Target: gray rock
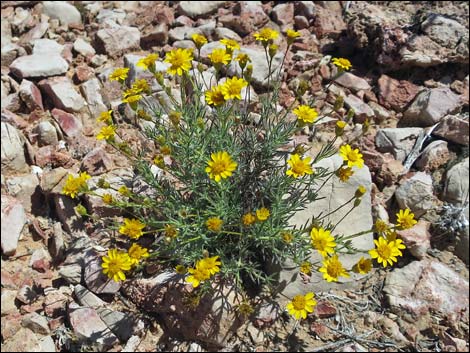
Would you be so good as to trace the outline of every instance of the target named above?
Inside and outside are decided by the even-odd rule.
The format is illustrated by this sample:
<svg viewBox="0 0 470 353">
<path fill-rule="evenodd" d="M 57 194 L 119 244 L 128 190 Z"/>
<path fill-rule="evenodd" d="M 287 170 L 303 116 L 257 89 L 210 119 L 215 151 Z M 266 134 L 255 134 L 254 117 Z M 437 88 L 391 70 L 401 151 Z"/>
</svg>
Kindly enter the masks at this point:
<svg viewBox="0 0 470 353">
<path fill-rule="evenodd" d="M 373 101 L 369 101 L 367 104 L 373 111 L 375 115 L 376 121 L 383 121 L 388 119 L 392 116 L 390 112 L 379 104 Z"/>
<path fill-rule="evenodd" d="M 15 253 L 22 230 L 27 220 L 24 208 L 15 198 L 2 194 L 1 197 L 1 235 L 2 233 L 1 242 L 1 246 L 3 254 L 9 256 Z"/>
<path fill-rule="evenodd" d="M 281 26 L 286 26 L 293 23 L 294 13 L 294 4 L 292 3 L 282 3 L 273 7 L 272 12 L 272 16 L 274 21 Z"/>
<path fill-rule="evenodd" d="M 28 171 L 28 165 L 26 164 L 25 153 L 23 147 L 25 140 L 21 133 L 14 127 L 8 123 L 1 121 L 1 159 L 2 173 L 15 172 L 24 172 Z"/>
<path fill-rule="evenodd" d="M 460 115 L 450 115 L 442 119 L 440 124 L 433 130 L 432 135 L 438 136 L 447 140 L 461 145 L 468 146 L 469 144 L 469 125 L 468 114 L 466 118 Z"/>
<path fill-rule="evenodd" d="M 1 22 L 1 46 L 2 48 L 7 45 L 11 43 L 12 34 L 11 25 L 10 21 L 6 18 L 3 18 Z"/>
<path fill-rule="evenodd" d="M 101 24 L 107 22 L 113 22 L 121 25 L 126 17 L 126 12 L 122 9 L 100 9 L 95 19 L 97 22 Z"/>
<path fill-rule="evenodd" d="M 86 57 L 88 56 L 92 56 L 96 53 L 94 48 L 87 42 L 83 39 L 81 38 L 77 38 L 73 45 L 73 49 L 80 54 Z"/>
<path fill-rule="evenodd" d="M 102 307 L 102 308 L 97 309 L 98 314 L 99 314 L 101 319 L 114 334 L 123 342 L 127 341 L 133 334 L 139 334 L 136 329 L 138 325 L 138 321 L 130 314 L 112 310 L 107 308 Z"/>
<path fill-rule="evenodd" d="M 53 194 L 53 200 L 58 219 L 61 221 L 63 227 L 66 232 L 71 233 L 79 231 L 84 228 L 83 222 L 81 216 L 77 215 L 74 208 L 77 204 L 70 197 L 60 194 Z"/>
<path fill-rule="evenodd" d="M 34 332 L 39 334 L 48 335 L 50 332 L 47 319 L 43 316 L 35 312 L 34 312 L 24 315 L 21 324 L 23 325 L 21 326 L 28 328 Z"/>
<path fill-rule="evenodd" d="M 61 55 L 62 51 L 64 50 L 64 46 L 58 43 L 54 40 L 47 39 L 43 38 L 45 39 L 37 39 L 32 41 L 33 47 L 32 55 L 36 55 Z"/>
<path fill-rule="evenodd" d="M 23 56 L 27 54 L 24 48 L 16 44 L 10 43 L 11 44 L 2 45 L 1 52 L 1 58 L 2 66 L 8 66 L 18 57 L 19 57 Z"/>
<path fill-rule="evenodd" d="M 375 141 L 378 151 L 392 153 L 395 159 L 404 162 L 404 161 L 411 151 L 418 137 L 423 130 L 422 128 L 386 128 L 378 130 Z"/>
<path fill-rule="evenodd" d="M 412 322 L 431 312 L 438 313 L 442 315 L 450 321 L 459 321 L 461 317 L 466 311 L 469 305 L 469 298 L 468 287 L 469 283 L 453 270 L 444 264 L 436 261 L 428 260 L 414 261 L 402 268 L 396 268 L 388 274 L 385 280 L 384 292 L 393 312 L 399 315 L 408 321 Z"/>
<path fill-rule="evenodd" d="M 102 86 L 97 78 L 93 78 L 81 84 L 80 89 L 92 113 L 94 118 L 97 118 L 100 114 L 100 113 L 108 110 L 103 100 L 101 93 Z"/>
<path fill-rule="evenodd" d="M 41 18 L 39 23 L 38 23 L 21 38 L 21 42 L 25 43 L 29 42 L 33 40 L 42 38 L 46 33 L 49 28 L 49 18 L 47 15 L 41 14 Z"/>
<path fill-rule="evenodd" d="M 153 46 L 163 46 L 168 43 L 169 36 L 168 25 L 165 23 L 160 23 L 150 29 L 145 31 L 142 35 L 141 40 L 142 47 L 145 48 Z"/>
<path fill-rule="evenodd" d="M 447 172 L 444 191 L 443 194 L 443 199 L 456 205 L 462 206 L 464 203 L 469 201 L 469 159 L 468 157 L 456 164 L 449 170 Z"/>
<path fill-rule="evenodd" d="M 237 33 L 230 29 L 222 27 L 219 27 L 215 28 L 214 33 L 215 39 L 219 40 L 225 38 L 234 40 L 240 43 L 242 39 Z"/>
<path fill-rule="evenodd" d="M 306 209 L 295 213 L 289 222 L 293 226 L 300 227 L 311 221 L 313 215 L 317 216 L 321 213 L 327 214 L 346 202 L 354 195 L 358 187 L 362 185 L 366 187 L 367 193 L 362 197 L 362 201 L 334 230 L 333 235 L 349 235 L 372 228 L 372 215 L 370 191 L 371 183 L 371 176 L 368 168 L 365 166 L 360 169 L 355 168 L 354 174 L 347 183 L 341 183 L 335 176 L 328 181 L 319 193 L 318 198 L 323 198 L 306 205 Z M 289 261 L 284 264 L 279 276 L 279 284 L 283 287 L 280 298 L 281 302 L 298 294 L 313 291 L 328 290 L 338 285 L 351 286 L 357 278 L 355 274 L 351 273 L 351 277 L 347 279 L 340 278 L 338 284 L 329 283 L 324 280 L 321 273 L 315 271 L 312 275 L 310 282 L 306 284 L 300 279 L 298 266 Z M 368 250 L 374 247 L 372 234 L 370 233 L 353 239 L 352 244 L 355 248 Z M 323 160 L 317 165 L 334 171 L 342 165 L 342 160 L 338 155 Z M 358 261 L 362 254 L 351 255 L 343 254 L 339 257 L 345 268 L 350 268 Z M 324 221 L 335 224 L 344 216 L 349 208 L 345 208 L 328 216 Z M 314 263 L 322 260 L 321 255 L 315 250 L 308 261 Z"/>
<path fill-rule="evenodd" d="M 53 145 L 57 145 L 59 140 L 58 139 L 57 131 L 54 125 L 52 124 L 48 121 L 44 121 L 39 123 L 35 130 L 37 134 L 38 141 L 38 145 L 40 146 Z"/>
<path fill-rule="evenodd" d="M 416 162 L 416 167 L 421 171 L 433 171 L 437 169 L 444 164 L 447 163 L 450 158 L 450 155 L 447 142 L 442 140 L 437 140 L 430 143 L 422 152 L 419 158 Z"/>
<path fill-rule="evenodd" d="M 87 307 L 90 307 L 95 309 L 101 307 L 105 306 L 106 303 L 97 296 L 87 289 L 78 283 L 74 288 L 74 293 L 80 305 Z"/>
<path fill-rule="evenodd" d="M 54 19 L 60 20 L 61 24 L 66 25 L 73 23 L 76 24 L 81 22 L 81 17 L 80 13 L 75 6 L 72 5 L 65 1 L 43 1 L 43 13 Z"/>
<path fill-rule="evenodd" d="M 5 342 L 5 344 L 2 344 L 2 351 L 7 352 L 40 352 L 41 348 L 38 337 L 37 338 L 36 334 L 29 329 L 25 328 L 20 328 L 16 333 Z"/>
<path fill-rule="evenodd" d="M 206 1 L 202 2 L 188 1 L 180 1 L 178 7 L 178 11 L 182 14 L 194 19 L 199 17 L 203 17 L 211 14 L 217 11 L 217 9 L 225 4 L 225 1 Z"/>
<path fill-rule="evenodd" d="M 304 16 L 308 19 L 312 19 L 315 14 L 315 5 L 313 1 L 298 1 L 296 4 L 296 13 L 298 13 Z"/>
<path fill-rule="evenodd" d="M 49 55 L 38 54 L 32 55 L 22 56 L 13 61 L 10 67 L 10 71 L 20 78 L 35 78 L 61 75 L 68 70 L 69 66 L 66 60 L 59 55 Z"/>
<path fill-rule="evenodd" d="M 91 250 L 85 253 L 84 262 L 84 276 L 85 282 L 89 290 L 97 294 L 113 294 L 120 290 L 121 284 L 113 280 L 108 278 L 105 274 L 103 274 L 101 265 L 102 261 L 101 257 L 95 251 Z"/>
<path fill-rule="evenodd" d="M 42 99 L 41 92 L 33 82 L 23 79 L 19 89 L 19 93 L 20 97 L 29 109 L 31 111 L 36 110 L 34 109 L 39 109 L 44 110 Z"/>
<path fill-rule="evenodd" d="M 190 40 L 192 35 L 195 34 L 202 34 L 201 30 L 197 28 L 187 27 L 176 27 L 169 30 L 168 35 L 170 42 L 186 40 Z"/>
<path fill-rule="evenodd" d="M 61 224 L 60 222 L 56 222 L 53 226 L 53 233 L 52 237 L 49 242 L 49 252 L 56 263 L 61 262 L 64 258 L 66 249 L 65 244 L 64 237 Z"/>
<path fill-rule="evenodd" d="M 102 350 L 112 347 L 118 341 L 116 336 L 112 333 L 98 315 L 96 311 L 92 308 L 81 307 L 74 310 L 69 313 L 69 320 L 75 334 L 81 339 L 88 343 L 98 344 Z"/>
<path fill-rule="evenodd" d="M 47 336 L 39 339 L 40 352 L 56 352 L 57 350 L 55 343 L 51 336 Z"/>
<path fill-rule="evenodd" d="M 65 265 L 67 266 L 62 266 L 60 267 L 58 272 L 61 277 L 65 279 L 68 283 L 73 284 L 79 284 L 81 281 L 81 277 L 82 267 L 79 265 Z"/>
<path fill-rule="evenodd" d="M 353 109 L 355 113 L 355 121 L 361 123 L 367 119 L 372 119 L 375 115 L 374 111 L 370 108 L 368 104 L 362 101 L 361 99 L 354 95 L 350 94 L 344 98 L 344 104 L 349 108 Z"/>
<path fill-rule="evenodd" d="M 31 212 L 33 208 L 40 206 L 41 196 L 36 190 L 39 185 L 39 180 L 37 175 L 33 174 L 27 174 L 11 177 L 6 180 L 6 184 L 9 195 L 15 197 L 23 206 L 27 212 Z"/>
<path fill-rule="evenodd" d="M 452 92 L 449 88 L 445 87 L 446 88 L 436 88 L 420 92 L 415 98 L 409 107 L 404 113 L 403 119 L 407 125 L 413 124 L 415 126 L 431 126 L 440 121 L 448 114 L 455 112 L 461 105 L 459 96 Z"/>
<path fill-rule="evenodd" d="M 395 197 L 401 209 L 410 208 L 415 215 L 418 218 L 432 208 L 434 203 L 435 198 L 433 194 L 433 190 L 432 177 L 428 174 L 421 172 L 417 172 L 414 176 L 407 180 L 396 189 L 395 193 Z"/>
<path fill-rule="evenodd" d="M 455 20 L 438 14 L 431 13 L 425 21 L 421 23 L 421 28 L 423 32 L 427 34 L 429 38 L 443 46 L 449 48 L 455 48 L 463 36 L 468 35 L 468 31 L 465 26 L 461 24 Z"/>
<path fill-rule="evenodd" d="M 97 32 L 96 37 L 97 43 L 101 50 L 113 58 L 116 58 L 125 52 L 135 49 L 139 49 L 140 45 L 140 32 L 138 28 L 126 26 L 119 26 L 117 25 L 110 28 L 101 29 Z"/>
<path fill-rule="evenodd" d="M 136 335 L 134 335 L 130 337 L 126 343 L 125 347 L 123 348 L 121 352 L 135 352 L 141 341 L 140 337 Z"/>
<path fill-rule="evenodd" d="M 57 108 L 64 110 L 68 112 L 77 112 L 81 110 L 85 105 L 85 101 L 81 95 L 75 90 L 74 86 L 70 80 L 66 77 L 58 77 L 40 81 L 39 85 L 49 97 Z"/>
<path fill-rule="evenodd" d="M 343 72 L 339 77 L 335 79 L 335 82 L 339 84 L 356 92 L 360 90 L 367 90 L 371 89 L 371 87 L 366 80 L 348 72 Z"/>
</svg>

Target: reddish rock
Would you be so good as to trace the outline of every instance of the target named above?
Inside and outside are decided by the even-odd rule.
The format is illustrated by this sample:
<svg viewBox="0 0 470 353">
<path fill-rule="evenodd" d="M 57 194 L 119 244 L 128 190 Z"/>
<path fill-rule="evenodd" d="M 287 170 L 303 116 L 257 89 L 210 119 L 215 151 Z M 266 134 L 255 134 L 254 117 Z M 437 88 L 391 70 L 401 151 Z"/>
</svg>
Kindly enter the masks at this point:
<svg viewBox="0 0 470 353">
<path fill-rule="evenodd" d="M 420 219 L 417 224 L 413 227 L 409 229 L 397 231 L 398 236 L 402 239 L 404 244 L 405 244 L 412 255 L 421 260 L 426 254 L 427 250 L 431 248 L 431 242 L 430 244 L 431 235 L 429 231 L 431 223 Z"/>
<path fill-rule="evenodd" d="M 84 158 L 81 165 L 81 170 L 87 171 L 91 176 L 102 174 L 112 169 L 113 163 L 111 159 L 104 149 L 98 147 L 88 153 Z"/>
<path fill-rule="evenodd" d="M 242 2 L 237 2 L 233 9 L 233 14 L 224 15 L 219 17 L 218 20 L 226 27 L 233 30 L 243 37 L 256 31 L 270 21 L 269 18 L 264 11 L 262 6 L 248 1 L 240 1 Z"/>
<path fill-rule="evenodd" d="M 66 135 L 70 137 L 75 136 L 81 136 L 83 127 L 81 121 L 73 115 L 62 110 L 55 108 L 51 112 L 52 116 L 58 123 L 62 130 Z"/>
<path fill-rule="evenodd" d="M 399 81 L 390 77 L 386 75 L 382 75 L 378 80 L 379 96 L 379 103 L 385 107 L 389 109 L 393 109 L 397 111 L 402 112 L 411 101 L 412 101 L 419 91 L 419 86 L 417 86 L 408 81 L 404 80 Z"/>
<path fill-rule="evenodd" d="M 433 171 L 437 169 L 442 166 L 450 160 L 450 153 L 448 147 L 448 142 L 441 140 L 436 140 L 429 144 L 423 151 L 421 155 L 415 164 L 417 168 L 421 171 Z"/>
<path fill-rule="evenodd" d="M 32 111 L 36 109 L 44 110 L 41 93 L 39 89 L 33 82 L 23 79 L 21 83 L 19 93 L 20 97 L 26 105 L 28 109 Z"/>
<path fill-rule="evenodd" d="M 309 23 L 308 19 L 304 16 L 294 16 L 294 22 L 296 30 L 305 29 L 309 27 Z"/>
<path fill-rule="evenodd" d="M 461 145 L 468 146 L 469 144 L 469 120 L 456 115 L 450 115 L 445 118 L 440 123 L 433 132 L 433 136 L 434 135 L 441 137 L 447 140 Z"/>
<path fill-rule="evenodd" d="M 83 98 L 77 91 L 69 78 L 65 77 L 56 77 L 44 80 L 39 82 L 39 86 L 44 92 L 52 101 L 55 107 L 66 111 L 70 113 L 80 111 L 84 107 L 86 102 Z"/>
<path fill-rule="evenodd" d="M 339 13 L 334 11 L 320 7 L 316 7 L 315 10 L 314 31 L 318 38 L 322 38 L 326 36 L 338 36 L 341 32 L 347 28 L 340 11 Z"/>
<path fill-rule="evenodd" d="M 3 316 L 1 320 L 1 332 L 2 340 L 7 340 L 11 337 L 14 336 L 17 331 L 21 328 L 21 324 L 22 316 L 20 313 L 15 313 L 5 316 Z M 3 352 L 3 348 L 2 346 L 2 350 Z"/>
<path fill-rule="evenodd" d="M 38 149 L 35 155 L 35 164 L 40 167 L 51 166 L 54 168 L 62 166 L 67 168 L 72 166 L 74 163 L 74 161 L 70 155 L 66 152 L 62 152 L 56 151 L 56 146 L 48 145 Z"/>
<path fill-rule="evenodd" d="M 314 315 L 321 319 L 326 318 L 333 317 L 335 316 L 337 312 L 336 308 L 329 303 L 325 301 L 319 301 L 315 307 L 314 310 Z"/>
<path fill-rule="evenodd" d="M 69 301 L 69 297 L 57 290 L 53 290 L 55 291 L 48 292 L 45 297 L 44 306 L 44 311 L 47 317 L 56 318 L 65 315 L 67 302 Z"/>
<path fill-rule="evenodd" d="M 275 6 L 272 10 L 272 14 L 274 21 L 278 24 L 282 26 L 286 26 L 287 25 L 292 24 L 294 16 L 294 5 L 291 1 L 287 3 L 282 3 Z"/>
<path fill-rule="evenodd" d="M 88 80 L 94 77 L 94 72 L 93 68 L 89 67 L 90 66 L 83 64 L 85 65 L 80 65 L 75 68 L 75 76 L 78 81 L 79 82 L 83 82 Z"/>
</svg>

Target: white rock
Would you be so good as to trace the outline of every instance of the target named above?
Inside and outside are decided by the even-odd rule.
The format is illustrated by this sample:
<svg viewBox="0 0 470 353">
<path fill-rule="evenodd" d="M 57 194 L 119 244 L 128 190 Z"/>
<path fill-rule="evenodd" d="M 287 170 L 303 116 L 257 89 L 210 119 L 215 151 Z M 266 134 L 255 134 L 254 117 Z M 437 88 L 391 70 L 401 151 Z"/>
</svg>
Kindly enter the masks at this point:
<svg viewBox="0 0 470 353">
<path fill-rule="evenodd" d="M 36 191 L 36 189 L 39 184 L 39 180 L 37 176 L 33 174 L 26 174 L 10 177 L 6 181 L 7 188 L 8 190 L 8 194 L 16 198 L 23 206 L 27 212 L 31 212 L 33 204 L 37 207 L 41 207 L 40 201 L 40 197 Z"/>
<path fill-rule="evenodd" d="M 38 142 L 39 146 L 52 145 L 57 145 L 58 143 L 58 138 L 57 131 L 54 125 L 52 124 L 48 121 L 43 121 L 38 124 L 38 125 L 35 130 L 38 135 Z"/>
<path fill-rule="evenodd" d="M 72 83 L 69 78 L 65 77 L 59 77 L 41 81 L 39 84 L 40 86 L 52 100 L 57 108 L 64 110 L 68 112 L 77 112 L 85 106 L 85 101 L 81 95 L 76 91 Z"/>
<path fill-rule="evenodd" d="M 367 118 L 371 118 L 375 116 L 375 114 L 371 107 L 366 103 L 356 96 L 351 94 L 344 98 L 344 102 L 346 106 L 347 107 L 353 109 L 355 113 L 357 123 L 358 122 L 362 122 Z"/>
<path fill-rule="evenodd" d="M 52 55 L 54 54 L 61 55 L 62 52 L 64 48 L 64 46 L 58 43 L 54 40 L 47 39 L 43 38 L 44 39 L 37 39 L 32 41 L 33 47 L 32 55 Z"/>
<path fill-rule="evenodd" d="M 433 193 L 432 177 L 430 175 L 423 172 L 417 172 L 414 176 L 407 180 L 396 189 L 395 193 L 395 197 L 401 209 L 410 208 L 417 218 L 421 216 L 433 207 L 434 196 Z"/>
<path fill-rule="evenodd" d="M 94 48 L 87 42 L 81 38 L 79 38 L 74 42 L 73 47 L 73 49 L 84 56 L 93 55 L 96 53 Z"/>
<path fill-rule="evenodd" d="M 67 25 L 73 23 L 81 23 L 81 17 L 80 13 L 75 6 L 72 5 L 65 1 L 43 1 L 43 13 L 54 19 L 59 19 L 62 25 Z"/>
<path fill-rule="evenodd" d="M 30 328 L 33 332 L 46 335 L 50 333 L 50 329 L 49 328 L 47 319 L 43 316 L 35 312 L 31 312 L 33 313 L 26 314 L 23 318 L 21 323 L 23 327 Z"/>
<path fill-rule="evenodd" d="M 20 57 L 13 61 L 9 68 L 14 74 L 20 78 L 39 77 L 46 77 L 60 75 L 68 71 L 69 66 L 66 60 L 59 55 L 49 55 L 37 54 L 35 55 L 29 55 Z"/>
<path fill-rule="evenodd" d="M 389 152 L 393 154 L 394 158 L 404 163 L 404 161 L 411 151 L 418 137 L 423 129 L 421 128 L 386 128 L 378 130 L 375 141 L 378 151 L 383 152 Z"/>
<path fill-rule="evenodd" d="M 193 19 L 199 17 L 209 15 L 217 10 L 217 9 L 225 4 L 225 1 L 180 1 L 179 3 L 178 10 L 183 14 Z"/>
<path fill-rule="evenodd" d="M 81 84 L 80 89 L 94 117 L 97 118 L 100 114 L 100 113 L 108 110 L 103 100 L 101 93 L 101 84 L 97 78 L 93 78 Z"/>
<path fill-rule="evenodd" d="M 8 123 L 1 121 L 1 165 L 2 173 L 9 172 L 24 172 L 28 171 L 28 166 L 26 163 L 23 146 L 24 144 L 24 138 L 21 133 L 14 127 Z"/>
<path fill-rule="evenodd" d="M 111 57 L 116 57 L 120 55 L 124 52 L 134 49 L 138 49 L 140 46 L 140 32 L 138 28 L 126 26 L 115 26 L 111 28 L 100 29 L 96 35 L 98 45 Z"/>
<path fill-rule="evenodd" d="M 366 90 L 371 89 L 371 87 L 366 80 L 348 72 L 344 72 L 344 73 L 339 76 L 339 77 L 335 79 L 335 82 L 339 84 L 356 92 L 360 90 Z"/>
<path fill-rule="evenodd" d="M 469 158 L 467 157 L 462 161 L 453 166 L 450 170 L 447 171 L 446 179 L 445 183 L 445 187 L 443 195 L 443 199 L 457 205 L 463 205 L 464 203 L 469 201 Z"/>
</svg>

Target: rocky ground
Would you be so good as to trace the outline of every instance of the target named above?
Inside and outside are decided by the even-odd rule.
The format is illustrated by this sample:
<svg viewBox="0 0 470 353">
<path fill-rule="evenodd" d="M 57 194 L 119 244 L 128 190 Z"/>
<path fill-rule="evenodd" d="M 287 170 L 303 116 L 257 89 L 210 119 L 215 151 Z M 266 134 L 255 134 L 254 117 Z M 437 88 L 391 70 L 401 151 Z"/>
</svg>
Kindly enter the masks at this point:
<svg viewBox="0 0 470 353">
<path fill-rule="evenodd" d="M 469 261 L 469 215 L 468 200 L 469 148 L 468 4 L 464 2 L 365 2 L 313 1 L 279 2 L 193 2 L 1 1 L 1 285 L 1 351 L 208 351 L 468 351 L 469 327 L 468 265 Z M 86 169 L 95 185 L 100 176 L 121 185 L 133 179 L 127 161 L 94 137 L 98 131 L 96 119 L 100 112 L 114 108 L 129 140 L 141 144 L 141 126 L 134 125 L 120 106 L 120 86 L 107 77 L 116 67 L 129 66 L 133 77 L 141 74 L 135 66 L 136 60 L 152 51 L 163 55 L 174 47 L 192 47 L 191 34 L 202 33 L 213 41 L 226 37 L 239 41 L 254 61 L 254 89 L 251 102 L 255 110 L 259 96 L 266 92 L 264 55 L 251 34 L 266 26 L 282 31 L 292 27 L 303 34 L 287 56 L 280 105 L 288 106 L 301 79 L 309 81 L 309 93 L 319 110 L 326 111 L 341 94 L 347 108 L 354 108 L 356 128 L 347 131 L 342 141 L 351 141 L 363 151 L 368 168 L 356 183 L 367 183 L 371 198 L 361 209 L 361 222 L 347 224 L 359 232 L 378 218 L 394 220 L 397 208 L 409 207 L 420 220 L 414 228 L 399 233 L 409 250 L 392 270 L 375 269 L 360 281 L 316 291 L 319 303 L 314 314 L 299 325 L 282 310 L 286 300 L 282 295 L 257 308 L 253 315 L 243 319 L 224 312 L 221 300 L 202 300 L 196 308 L 191 306 L 191 295 L 181 296 L 183 283 L 173 273 L 147 270 L 146 277 L 129 280 L 122 285 L 107 282 L 100 273 L 100 257 L 107 246 L 103 227 L 75 213 L 76 201 L 60 195 L 67 173 Z M 354 69 L 331 84 L 336 69 L 322 60 L 325 55 L 348 57 L 353 62 Z M 313 133 L 313 150 L 334 135 L 334 125 L 325 123 Z M 82 200 L 91 215 L 108 216 L 100 198 L 90 196 Z M 365 119 L 372 121 L 368 134 L 358 139 Z M 332 191 L 329 200 L 337 201 L 345 190 Z M 213 43 L 202 48 L 202 57 L 213 49 Z M 155 87 L 155 97 L 162 97 L 162 87 Z M 302 291 L 303 281 L 292 288 Z M 285 49 L 285 38 L 281 38 L 280 47 Z"/>
</svg>

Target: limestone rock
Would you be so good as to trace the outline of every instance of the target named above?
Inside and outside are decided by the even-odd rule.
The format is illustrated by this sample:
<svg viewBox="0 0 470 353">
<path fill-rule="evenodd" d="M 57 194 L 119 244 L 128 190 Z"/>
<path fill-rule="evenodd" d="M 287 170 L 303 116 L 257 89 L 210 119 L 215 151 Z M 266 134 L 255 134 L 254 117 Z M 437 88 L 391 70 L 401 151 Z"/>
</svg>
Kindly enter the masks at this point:
<svg viewBox="0 0 470 353">
<path fill-rule="evenodd" d="M 76 7 L 65 1 L 43 1 L 43 13 L 47 14 L 49 17 L 57 19 L 64 25 L 81 23 L 81 16 L 79 12 Z"/>
<path fill-rule="evenodd" d="M 421 172 L 417 172 L 414 176 L 402 183 L 395 191 L 395 197 L 401 209 L 410 208 L 417 218 L 421 216 L 433 207 L 435 198 L 433 194 L 433 185 L 431 175 Z"/>
<path fill-rule="evenodd" d="M 392 153 L 395 159 L 404 162 L 406 158 L 410 153 L 414 146 L 418 137 L 423 130 L 420 128 L 386 128 L 378 130 L 375 140 L 375 142 L 378 151 Z"/>
<path fill-rule="evenodd" d="M 9 68 L 14 74 L 20 78 L 34 78 L 54 76 L 61 75 L 68 71 L 69 65 L 65 59 L 64 59 L 59 55 L 32 54 L 34 55 L 30 55 L 22 56 L 13 61 Z"/>
</svg>

